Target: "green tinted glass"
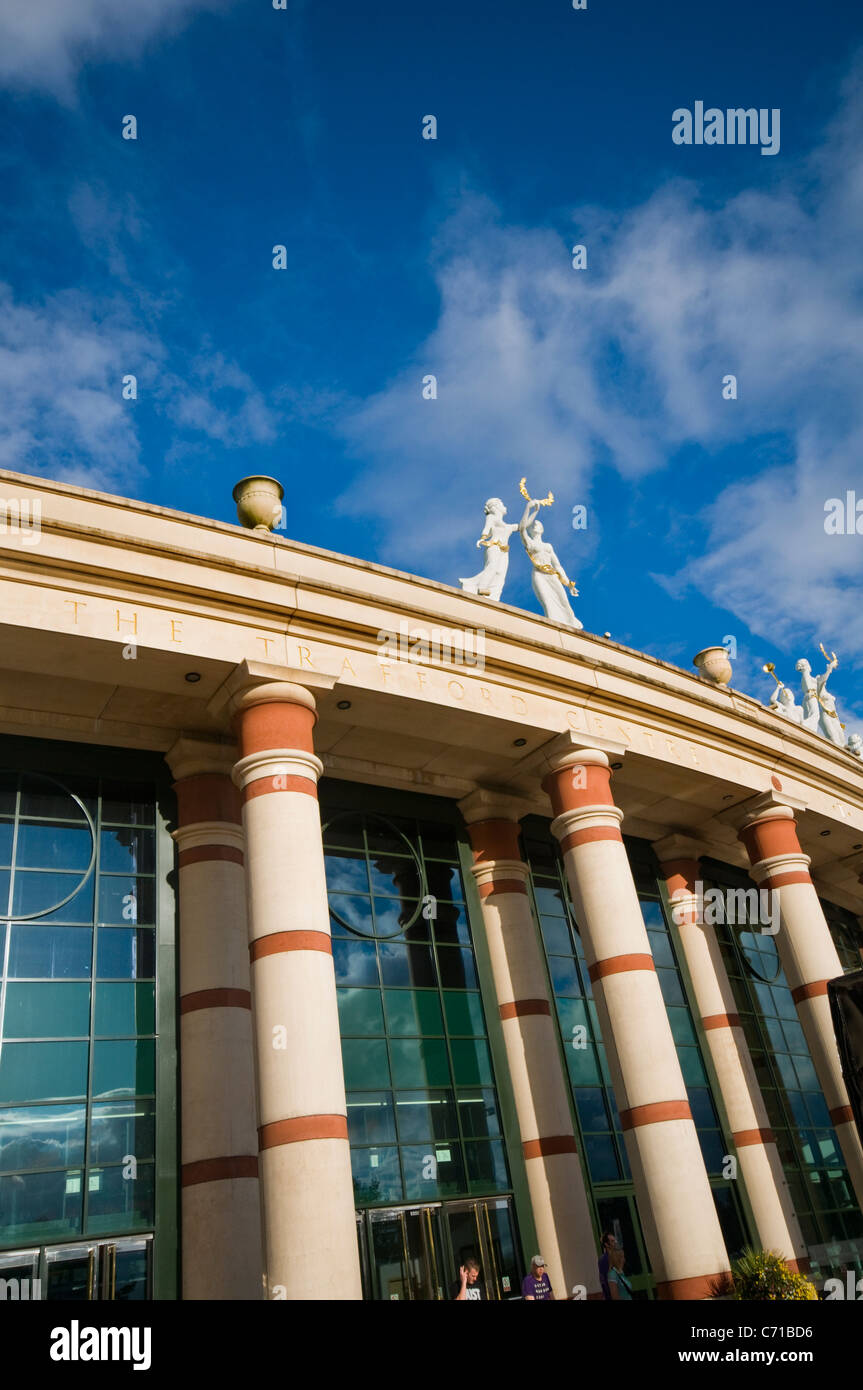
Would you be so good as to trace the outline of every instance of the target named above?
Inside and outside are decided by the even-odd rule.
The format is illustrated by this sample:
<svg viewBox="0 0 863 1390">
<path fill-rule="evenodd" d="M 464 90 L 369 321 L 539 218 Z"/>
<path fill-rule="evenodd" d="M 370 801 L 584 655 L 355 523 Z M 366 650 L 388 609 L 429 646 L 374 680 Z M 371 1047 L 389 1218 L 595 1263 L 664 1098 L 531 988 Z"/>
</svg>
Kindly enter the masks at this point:
<svg viewBox="0 0 863 1390">
<path fill-rule="evenodd" d="M 443 998 L 448 1030 L 451 1035 L 485 1036 L 486 1031 L 480 995 L 478 992 L 465 993 L 451 992 L 444 992 Z"/>
<path fill-rule="evenodd" d="M 399 1088 L 434 1086 L 446 1086 L 451 1081 L 446 1045 L 443 1039 L 395 1039 L 390 1043 L 392 1059 L 394 1085 Z"/>
<path fill-rule="evenodd" d="M 392 1036 L 435 1035 L 444 1034 L 438 991 L 384 990 L 385 1006 L 388 1030 Z"/>
<path fill-rule="evenodd" d="M 353 1147 L 351 1151 L 351 1162 L 354 1190 L 354 1198 L 357 1205 L 377 1205 L 401 1201 L 404 1195 L 399 1162 L 399 1151 L 396 1147 L 363 1148 Z"/>
<path fill-rule="evenodd" d="M 106 1099 L 115 1096 L 153 1094 L 155 1087 L 155 1053 L 153 1041 L 127 1040 L 112 1042 L 94 1042 L 93 1085 L 93 1096 Z"/>
<path fill-rule="evenodd" d="M 96 987 L 94 1032 L 96 1036 L 128 1036 L 153 1034 L 155 1030 L 155 984 L 98 983 Z"/>
<path fill-rule="evenodd" d="M 385 1088 L 390 1086 L 389 1066 L 386 1041 L 355 1039 L 343 1040 L 342 1049 L 346 1088 L 360 1090 Z"/>
<path fill-rule="evenodd" d="M 13 1043 L 5 1043 L 0 1054 L 0 1103 L 33 1101 L 54 1099 L 61 1100 L 85 1095 L 87 1090 L 87 1070 L 89 1047 L 88 1042 L 61 1042 Z"/>
<path fill-rule="evenodd" d="M 479 1040 L 454 1039 L 451 1043 L 454 1075 L 457 1086 L 488 1085 L 492 1083 L 492 1072 L 489 1051 L 486 1043 Z"/>
<path fill-rule="evenodd" d="M 26 984 L 10 982 L 7 986 L 3 1033 L 6 1038 L 88 1037 L 89 1032 L 90 984 L 72 984 L 51 982 Z"/>
<path fill-rule="evenodd" d="M 116 1230 L 118 1226 L 125 1230 L 145 1229 L 154 1223 L 154 1165 L 135 1160 L 134 1178 L 131 1171 L 123 1172 L 129 1165 L 88 1169 L 87 1232 L 93 1234 Z"/>
<path fill-rule="evenodd" d="M 380 991 L 376 989 L 360 988 L 340 988 L 337 992 L 341 1033 L 343 1037 L 383 1034 L 384 1028 Z"/>
</svg>

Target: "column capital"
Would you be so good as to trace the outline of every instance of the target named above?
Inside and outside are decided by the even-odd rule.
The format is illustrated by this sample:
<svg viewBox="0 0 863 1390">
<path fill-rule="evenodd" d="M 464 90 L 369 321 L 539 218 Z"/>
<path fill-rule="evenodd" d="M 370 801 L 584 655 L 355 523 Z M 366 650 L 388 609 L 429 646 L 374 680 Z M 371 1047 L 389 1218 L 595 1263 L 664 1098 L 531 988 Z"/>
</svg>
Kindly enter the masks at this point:
<svg viewBox="0 0 863 1390">
<path fill-rule="evenodd" d="M 316 711 L 315 692 L 323 693 L 333 689 L 339 678 L 335 671 L 321 671 L 251 660 L 240 662 L 208 703 L 208 711 L 218 717 L 227 714 L 230 719 L 240 710 L 261 704 L 274 703 L 295 704 Z"/>
<path fill-rule="evenodd" d="M 708 851 L 704 843 L 696 838 L 684 833 L 673 832 L 653 842 L 653 849 L 661 865 L 683 861 L 698 861 L 707 855 Z"/>
<path fill-rule="evenodd" d="M 529 801 L 523 797 L 504 788 L 484 787 L 480 786 L 459 801 L 457 805 L 466 824 L 470 825 L 481 822 L 497 820 L 508 821 L 517 823 L 531 808 Z"/>
<path fill-rule="evenodd" d="M 770 788 L 718 813 L 715 818 L 721 823 L 727 824 L 739 831 L 758 821 L 777 819 L 795 820 L 795 813 L 805 812 L 808 804 L 801 799 L 783 791 Z"/>
<path fill-rule="evenodd" d="M 541 749 L 536 759 L 536 764 L 541 776 L 579 762 L 589 765 L 609 766 L 611 757 L 621 759 L 627 751 L 627 745 L 604 737 L 579 733 L 568 730 L 559 734 Z"/>
<path fill-rule="evenodd" d="M 222 775 L 230 778 L 237 756 L 237 744 L 221 739 L 215 739 L 202 734 L 188 734 L 183 732 L 164 756 L 175 782 L 200 775 Z"/>
</svg>

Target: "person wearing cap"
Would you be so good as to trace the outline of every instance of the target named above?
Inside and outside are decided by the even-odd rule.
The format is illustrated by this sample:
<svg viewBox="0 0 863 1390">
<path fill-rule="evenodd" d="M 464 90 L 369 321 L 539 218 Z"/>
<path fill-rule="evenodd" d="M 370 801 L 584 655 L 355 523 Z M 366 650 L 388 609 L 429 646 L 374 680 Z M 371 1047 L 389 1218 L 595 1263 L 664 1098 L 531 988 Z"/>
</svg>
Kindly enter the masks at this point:
<svg viewBox="0 0 863 1390">
<path fill-rule="evenodd" d="M 536 1255 L 532 1258 L 530 1272 L 525 1276 L 522 1282 L 522 1298 L 527 1301 L 554 1301 L 554 1295 L 546 1268 L 544 1259 L 540 1255 Z"/>
</svg>

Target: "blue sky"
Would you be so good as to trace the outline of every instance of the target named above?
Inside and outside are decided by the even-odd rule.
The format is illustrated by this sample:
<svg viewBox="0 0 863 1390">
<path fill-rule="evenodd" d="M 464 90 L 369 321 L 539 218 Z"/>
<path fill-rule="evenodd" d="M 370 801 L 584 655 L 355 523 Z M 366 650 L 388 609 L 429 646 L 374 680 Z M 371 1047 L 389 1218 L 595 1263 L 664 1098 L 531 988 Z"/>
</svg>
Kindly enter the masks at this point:
<svg viewBox="0 0 863 1390">
<path fill-rule="evenodd" d="M 863 718 L 863 536 L 826 536 L 823 502 L 863 486 L 861 243 L 863 216 L 863 27 L 858 4 L 731 0 L 719 9 L 682 1 L 592 0 L 579 12 L 566 0 L 437 0 L 437 4 L 290 0 L 285 11 L 266 0 L 0 0 L 1 211 L 0 216 L 0 465 L 232 521 L 231 485 L 249 472 L 274 473 L 284 484 L 290 537 L 450 582 L 475 571 L 484 499 L 500 494 L 517 521 L 521 475 L 535 494 L 556 493 L 545 530 L 582 592 L 575 608 L 586 627 L 688 667 L 694 652 L 733 634 L 739 646 L 734 685 L 768 699 L 767 659 L 791 680 L 796 656 L 816 657 L 819 640 L 841 656 L 832 687 L 849 716 Z M 674 145 L 671 112 L 695 104 L 780 109 L 782 147 L 773 157 L 755 147 Z M 504 599 L 534 609 L 526 557 L 514 550 Z M 573 504 L 588 505 L 588 531 L 570 529 Z M 588 270 L 571 269 L 573 244 L 588 246 Z M 121 400 L 124 374 L 138 376 L 139 399 Z M 721 399 L 725 374 L 738 375 L 738 400 Z M 438 140 L 420 138 L 424 115 L 437 116 Z M 437 375 L 438 399 L 422 400 L 424 374 Z M 124 115 L 136 115 L 138 140 L 121 139 Z M 288 269 L 272 269 L 273 245 L 286 245 Z"/>
</svg>

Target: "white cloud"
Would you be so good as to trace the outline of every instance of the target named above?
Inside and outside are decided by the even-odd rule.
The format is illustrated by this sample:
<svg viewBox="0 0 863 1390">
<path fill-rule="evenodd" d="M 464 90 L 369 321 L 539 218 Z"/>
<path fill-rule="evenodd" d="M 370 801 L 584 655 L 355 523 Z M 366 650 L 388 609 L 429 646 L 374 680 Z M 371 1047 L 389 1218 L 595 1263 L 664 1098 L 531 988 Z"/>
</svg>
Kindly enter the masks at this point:
<svg viewBox="0 0 863 1390">
<path fill-rule="evenodd" d="M 0 468 L 50 477 L 88 487 L 137 495 L 149 469 L 142 455 L 138 412 L 165 414 L 174 426 L 175 436 L 169 463 L 192 454 L 206 469 L 213 444 L 231 450 L 275 440 L 278 419 L 249 376 L 234 363 L 207 348 L 183 364 L 181 376 L 156 330 L 136 327 L 126 306 L 68 290 L 36 305 L 17 302 L 9 286 L 0 284 Z M 123 400 L 123 378 L 132 373 L 137 379 L 138 400 Z"/>
<path fill-rule="evenodd" d="M 436 327 L 398 378 L 364 405 L 347 413 L 341 426 L 355 452 L 376 461 L 341 501 L 351 513 L 375 511 L 398 563 L 426 553 L 453 570 L 489 493 L 515 497 L 513 484 L 525 472 L 534 492 L 552 486 L 563 500 L 587 501 L 598 467 L 611 465 L 626 479 L 666 470 L 652 485 L 640 482 L 660 525 L 675 520 L 674 475 L 666 466 L 681 446 L 701 446 L 705 459 L 703 494 L 711 506 L 678 537 L 694 554 L 677 577 L 679 589 L 690 583 L 768 641 L 826 641 L 863 661 L 863 539 L 824 535 L 824 500 L 858 484 L 863 425 L 863 297 L 860 292 L 859 228 L 863 199 L 863 64 L 844 85 L 839 115 L 812 157 L 769 184 L 708 207 L 696 184 L 674 181 L 622 216 L 575 208 L 569 226 L 555 231 L 501 226 L 495 207 L 469 193 L 439 236 L 434 267 L 442 306 Z M 725 489 L 711 458 L 730 447 L 752 451 L 752 476 Z M 581 241 L 588 246 L 588 271 L 570 268 L 570 247 Z M 428 372 L 438 377 L 438 400 L 422 400 L 421 379 Z M 722 378 L 732 372 L 738 379 L 738 400 L 722 400 Z M 395 462 L 403 464 L 397 486 L 392 485 Z"/>
<path fill-rule="evenodd" d="M 164 353 L 157 338 L 131 326 L 125 310 L 107 302 L 97 307 L 89 297 L 73 291 L 61 293 L 39 305 L 21 304 L 7 285 L 0 285 L 0 466 L 104 489 L 129 486 L 140 474 L 138 431 L 135 418 L 137 402 L 122 400 L 122 376 L 133 371 L 142 383 L 153 377 Z"/>
<path fill-rule="evenodd" d="M 133 58 L 154 36 L 180 28 L 195 11 L 219 9 L 231 0 L 0 0 L 0 82 L 14 88 L 44 90 L 68 101 L 73 94 L 78 71 L 88 61 Z"/>
<path fill-rule="evenodd" d="M 182 429 L 200 433 L 230 448 L 253 443 L 271 443 L 277 438 L 276 417 L 250 377 L 237 366 L 218 353 L 202 353 L 191 362 L 185 379 L 171 374 L 159 383 L 159 394 L 169 418 Z"/>
</svg>

